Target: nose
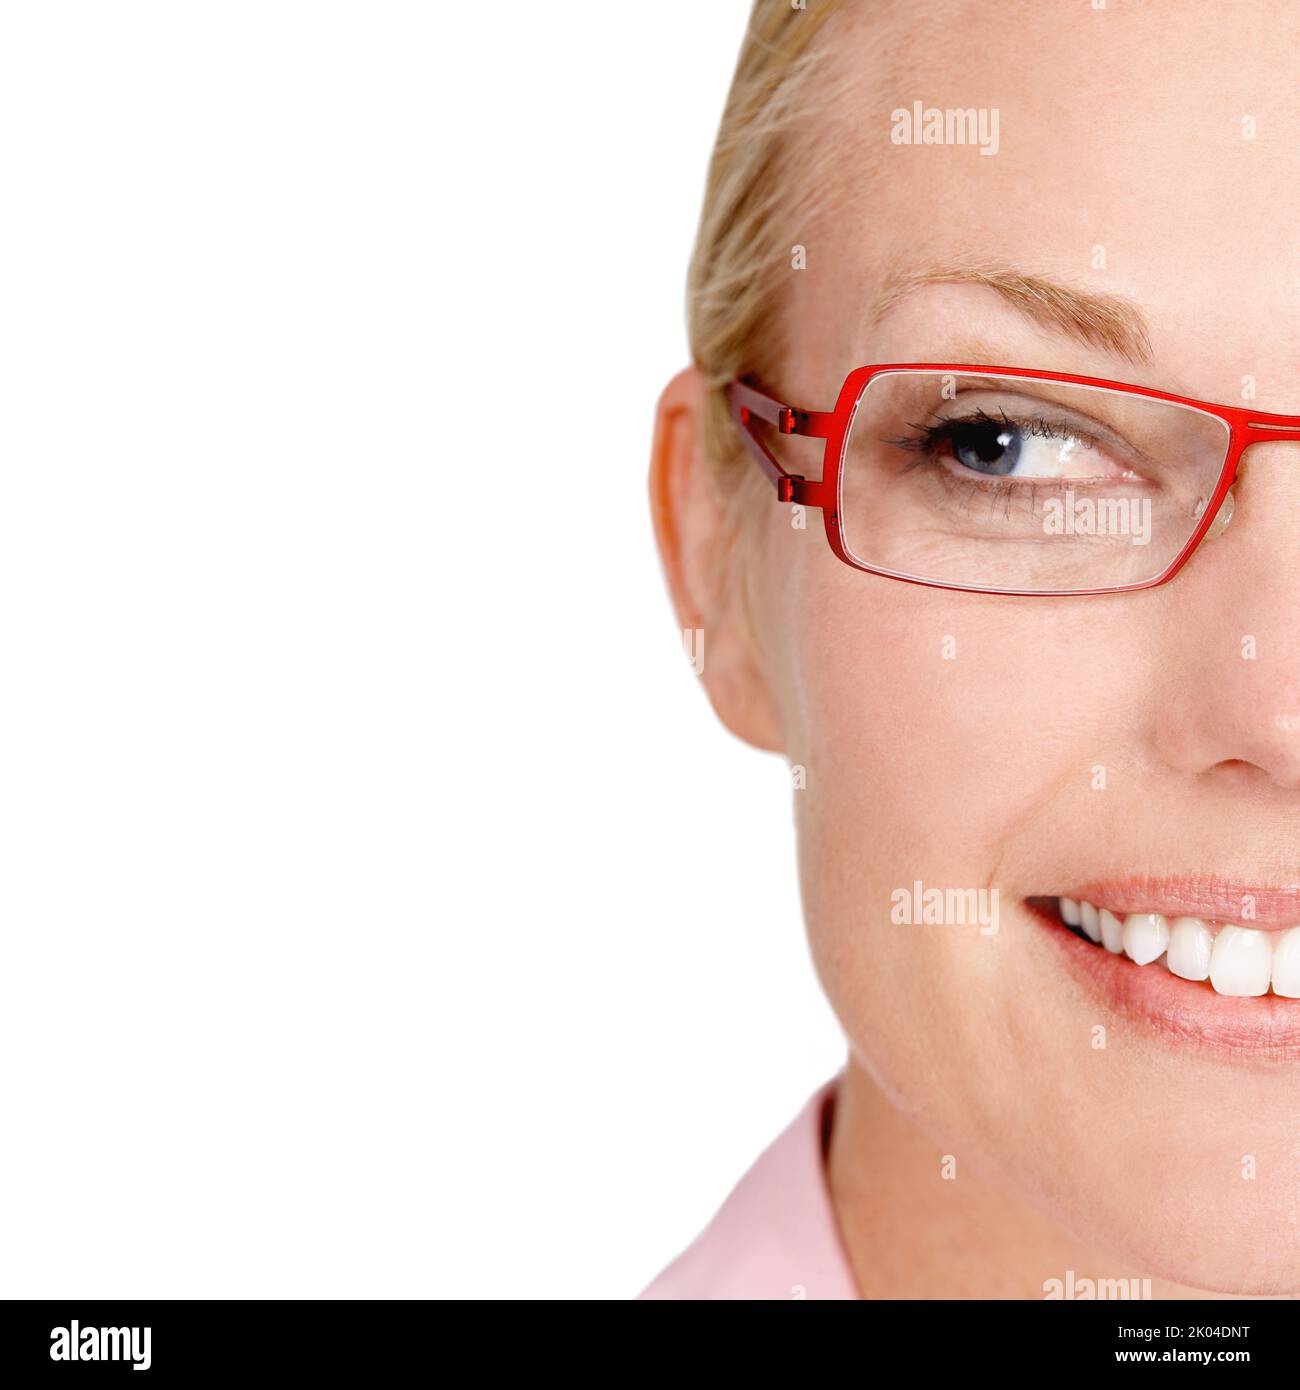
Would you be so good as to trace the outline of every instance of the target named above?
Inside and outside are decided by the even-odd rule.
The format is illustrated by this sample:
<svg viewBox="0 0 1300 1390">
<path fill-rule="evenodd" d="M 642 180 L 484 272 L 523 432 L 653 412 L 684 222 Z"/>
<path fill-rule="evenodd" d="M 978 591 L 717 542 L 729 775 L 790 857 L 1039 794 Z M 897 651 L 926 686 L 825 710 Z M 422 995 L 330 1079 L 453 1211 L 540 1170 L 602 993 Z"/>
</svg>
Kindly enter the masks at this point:
<svg viewBox="0 0 1300 1390">
<path fill-rule="evenodd" d="M 1186 607 L 1164 627 L 1171 637 L 1162 654 L 1155 739 L 1159 756 L 1178 772 L 1247 781 L 1286 790 L 1300 789 L 1300 567 L 1300 479 L 1295 451 L 1281 446 L 1282 438 L 1300 440 L 1300 428 L 1285 434 L 1271 431 L 1244 456 L 1235 481 L 1236 512 L 1231 526 L 1203 544 L 1197 564 L 1186 569 L 1187 589 L 1178 601 Z"/>
</svg>

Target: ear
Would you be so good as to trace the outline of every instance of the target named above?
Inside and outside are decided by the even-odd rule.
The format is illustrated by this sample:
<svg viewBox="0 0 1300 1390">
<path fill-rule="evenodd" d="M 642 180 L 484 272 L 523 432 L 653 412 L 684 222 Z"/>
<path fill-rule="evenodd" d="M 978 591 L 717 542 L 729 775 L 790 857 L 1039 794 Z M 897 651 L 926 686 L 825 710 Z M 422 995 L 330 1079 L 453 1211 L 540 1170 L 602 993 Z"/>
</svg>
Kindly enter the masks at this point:
<svg viewBox="0 0 1300 1390">
<path fill-rule="evenodd" d="M 649 483 L 651 506 L 657 543 L 681 630 L 694 634 L 690 649 L 715 712 L 731 732 L 761 749 L 782 752 L 780 726 L 762 668 L 744 596 L 745 587 L 734 525 L 729 523 L 729 509 L 700 447 L 707 386 L 698 370 L 689 367 L 671 380 L 658 401 Z"/>
</svg>

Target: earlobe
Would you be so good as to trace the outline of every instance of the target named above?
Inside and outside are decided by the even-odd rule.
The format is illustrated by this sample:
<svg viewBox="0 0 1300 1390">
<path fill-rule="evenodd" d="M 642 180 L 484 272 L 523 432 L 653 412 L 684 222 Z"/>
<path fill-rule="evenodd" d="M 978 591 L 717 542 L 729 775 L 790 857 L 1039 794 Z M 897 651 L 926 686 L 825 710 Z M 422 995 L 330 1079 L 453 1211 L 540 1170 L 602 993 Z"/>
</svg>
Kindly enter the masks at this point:
<svg viewBox="0 0 1300 1390">
<path fill-rule="evenodd" d="M 686 650 L 720 719 L 736 736 L 767 751 L 782 751 L 780 730 L 742 596 L 744 585 L 734 527 L 702 449 L 702 422 L 707 392 L 700 371 L 689 367 L 671 380 L 658 402 L 649 481 L 650 501 L 658 547 Z"/>
</svg>

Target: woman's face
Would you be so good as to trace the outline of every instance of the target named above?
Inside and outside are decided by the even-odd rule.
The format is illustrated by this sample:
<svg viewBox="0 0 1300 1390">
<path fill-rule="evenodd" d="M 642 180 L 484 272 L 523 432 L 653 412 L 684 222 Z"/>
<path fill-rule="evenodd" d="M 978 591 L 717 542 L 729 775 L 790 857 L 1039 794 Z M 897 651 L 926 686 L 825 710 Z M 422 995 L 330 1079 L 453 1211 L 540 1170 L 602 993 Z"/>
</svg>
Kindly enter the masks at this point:
<svg viewBox="0 0 1300 1390">
<path fill-rule="evenodd" d="M 773 498 L 751 522 L 762 530 L 755 584 L 759 674 L 785 756 L 807 770 L 796 798 L 803 892 L 815 963 L 859 1062 L 941 1147 L 1036 1204 L 1077 1235 L 1148 1273 L 1207 1289 L 1300 1291 L 1300 1000 L 1225 996 L 1082 940 L 1028 904 L 1065 895 L 1106 907 L 1249 922 L 1273 928 L 1299 920 L 1300 882 L 1300 444 L 1269 442 L 1245 454 L 1232 525 L 1165 587 L 1114 597 L 1038 599 L 982 596 L 909 585 L 852 571 L 829 552 L 814 510 L 804 531 Z M 989 362 L 1112 378 L 1232 405 L 1250 397 L 1261 411 L 1300 411 L 1300 92 L 1295 68 L 1300 12 L 1283 7 L 931 5 L 882 20 L 866 13 L 828 52 L 827 62 L 862 75 L 832 123 L 838 168 L 832 213 L 790 233 L 807 248 L 807 270 L 791 271 L 782 398 L 828 410 L 848 369 L 867 362 Z M 962 264 L 1131 301 L 1145 321 L 1150 360 L 1122 357 L 1070 331 L 1076 300 L 1050 320 L 1018 296 L 948 273 Z M 891 112 L 913 104 L 998 109 L 998 149 L 891 143 Z M 914 886 L 997 890 L 998 927 L 894 923 L 895 894 Z M 786 466 L 816 476 L 817 444 L 789 440 Z M 875 309 L 887 290 L 935 269 L 939 274 Z"/>
</svg>

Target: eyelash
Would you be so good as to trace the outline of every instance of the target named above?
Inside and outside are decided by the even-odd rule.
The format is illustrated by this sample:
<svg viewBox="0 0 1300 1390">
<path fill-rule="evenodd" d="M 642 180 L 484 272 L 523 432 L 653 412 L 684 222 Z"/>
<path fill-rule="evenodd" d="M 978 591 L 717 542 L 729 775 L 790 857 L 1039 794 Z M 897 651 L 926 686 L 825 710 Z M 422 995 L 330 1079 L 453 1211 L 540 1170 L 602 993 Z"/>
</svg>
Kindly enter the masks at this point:
<svg viewBox="0 0 1300 1390">
<path fill-rule="evenodd" d="M 1041 495 L 1063 493 L 1078 482 L 1066 479 L 1028 479 L 981 475 L 976 470 L 966 470 L 960 475 L 941 465 L 936 456 L 937 448 L 944 444 L 952 445 L 960 429 L 981 425 L 1015 429 L 1029 438 L 1079 438 L 1077 431 L 1061 432 L 1054 428 L 1052 422 L 1041 416 L 1018 418 L 1008 416 L 1004 411 L 995 416 L 980 408 L 964 416 L 946 418 L 936 424 L 908 422 L 908 428 L 917 433 L 884 441 L 919 456 L 906 465 L 905 471 L 927 467 L 933 468 L 947 485 L 955 489 L 966 489 L 972 497 L 977 493 L 994 504 L 1002 500 L 1009 506 L 1013 497 L 1027 492 L 1031 510 Z"/>
<path fill-rule="evenodd" d="M 901 448 L 913 451 L 932 452 L 936 444 L 943 442 L 952 443 L 960 430 L 981 425 L 1013 429 L 1031 438 L 1079 438 L 1077 432 L 1072 430 L 1061 432 L 1054 427 L 1052 422 L 1041 416 L 1023 418 L 1009 417 L 1004 410 L 993 416 L 981 408 L 963 416 L 945 418 L 936 424 L 908 423 L 908 428 L 914 430 L 917 434 L 887 441 Z"/>
</svg>

